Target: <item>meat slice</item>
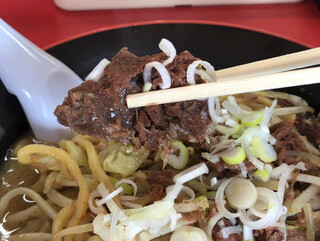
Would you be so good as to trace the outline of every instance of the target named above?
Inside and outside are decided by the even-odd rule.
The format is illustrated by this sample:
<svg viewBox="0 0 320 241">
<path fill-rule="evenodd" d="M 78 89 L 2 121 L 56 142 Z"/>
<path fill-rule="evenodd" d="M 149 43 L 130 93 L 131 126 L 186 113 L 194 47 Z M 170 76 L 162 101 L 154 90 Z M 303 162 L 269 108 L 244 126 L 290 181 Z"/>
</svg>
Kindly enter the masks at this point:
<svg viewBox="0 0 320 241">
<path fill-rule="evenodd" d="M 303 148 L 303 143 L 298 134 L 293 131 L 295 121 L 282 121 L 270 127 L 270 131 L 272 135 L 276 140 L 275 148 L 277 153 L 277 164 L 280 165 L 285 162 L 285 163 L 290 164 L 296 164 L 300 161 L 302 161 L 298 158 L 288 157 L 285 154 L 286 151 L 293 150 L 302 150 Z"/>
<path fill-rule="evenodd" d="M 287 231 L 287 241 L 307 241 L 306 235 L 305 232 L 300 229 L 290 229 L 288 230 Z"/>
<path fill-rule="evenodd" d="M 127 50 L 127 48 L 122 48 L 114 57 L 111 62 L 105 69 L 103 76 L 98 82 L 90 81 L 86 81 L 79 86 L 70 90 L 62 105 L 58 106 L 55 111 L 58 121 L 63 125 L 68 126 L 79 133 L 103 138 L 110 140 L 117 139 L 125 143 L 131 142 L 137 148 L 143 145 L 150 150 L 157 150 L 160 144 L 165 142 L 166 139 L 179 139 L 183 141 L 195 142 L 199 142 L 203 141 L 206 134 L 206 131 L 211 122 L 208 112 L 207 101 L 191 101 L 134 109 L 128 109 L 126 105 L 126 96 L 133 93 L 142 92 L 143 82 L 142 73 L 145 65 L 150 62 L 155 61 L 162 62 L 168 57 L 163 53 L 148 56 L 138 57 Z M 179 55 L 166 67 L 170 75 L 172 83 L 172 87 L 187 85 L 186 76 L 186 72 L 187 68 L 196 58 L 186 50 Z M 153 85 L 152 90 L 158 89 L 161 82 L 161 78 L 157 72 L 153 70 L 152 77 Z M 199 76 L 195 79 L 198 83 L 202 81 Z"/>
<path fill-rule="evenodd" d="M 269 228 L 261 230 L 258 230 L 254 231 L 254 236 L 258 238 L 256 239 L 259 241 L 283 241 L 285 238 L 284 233 L 283 233 L 276 228 L 274 227 L 269 227 Z"/>
<path fill-rule="evenodd" d="M 241 169 L 240 165 L 231 165 L 221 160 L 219 162 L 215 163 L 208 161 L 206 161 L 206 164 L 208 168 L 216 173 L 217 178 L 221 179 L 227 177 L 232 177 L 240 173 L 241 173 Z M 246 159 L 245 159 L 244 163 L 247 172 L 251 171 L 254 167 L 254 165 Z"/>
<path fill-rule="evenodd" d="M 302 114 L 298 114 L 300 115 L 297 115 L 297 121 L 295 124 L 296 127 L 300 134 L 307 137 L 308 141 L 312 144 L 317 148 L 319 147 L 320 143 L 320 127 L 319 120 L 314 118 L 313 119 L 309 119 L 303 115 Z"/>
<path fill-rule="evenodd" d="M 151 186 L 152 187 L 151 194 L 151 198 L 153 202 L 161 200 L 166 194 L 165 189 L 170 185 L 174 184 L 172 179 L 173 175 L 174 174 L 170 171 L 166 170 L 147 170 L 149 171 L 145 171 L 147 175 L 147 181 Z"/>
</svg>

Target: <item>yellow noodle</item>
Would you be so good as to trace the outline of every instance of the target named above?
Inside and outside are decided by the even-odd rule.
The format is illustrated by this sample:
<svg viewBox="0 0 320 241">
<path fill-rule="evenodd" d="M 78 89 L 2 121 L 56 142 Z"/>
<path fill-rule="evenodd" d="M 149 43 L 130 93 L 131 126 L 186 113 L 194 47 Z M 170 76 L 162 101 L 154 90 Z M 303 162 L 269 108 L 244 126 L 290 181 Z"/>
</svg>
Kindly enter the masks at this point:
<svg viewBox="0 0 320 241">
<path fill-rule="evenodd" d="M 19 234 L 30 233 L 38 232 L 38 230 L 40 230 L 44 221 L 45 220 L 46 216 L 42 216 L 45 217 L 45 218 L 40 218 L 28 220 L 26 225 L 23 227 L 19 229 L 15 232 L 15 234 Z"/>
<path fill-rule="evenodd" d="M 63 195 L 54 189 L 50 189 L 50 190 L 47 194 L 47 198 L 52 202 L 61 207 L 64 207 L 72 203 L 73 201 L 73 200 Z"/>
<path fill-rule="evenodd" d="M 70 221 L 68 226 L 74 226 L 78 224 L 83 216 L 85 215 L 88 207 L 89 188 L 87 183 L 83 176 L 82 177 L 81 171 L 75 160 L 65 151 L 56 147 L 49 146 L 45 145 L 40 145 L 34 144 L 21 148 L 18 152 L 18 160 L 23 164 L 31 164 L 34 160 L 30 156 L 36 153 L 38 153 L 51 156 L 57 159 L 62 163 L 77 182 L 79 187 L 79 191 L 78 198 L 74 214 Z"/>
<path fill-rule="evenodd" d="M 43 211 L 41 209 L 38 205 L 34 205 L 28 208 L 11 215 L 7 216 L 6 220 L 8 221 L 6 222 L 20 222 L 23 220 L 27 219 L 32 216 L 41 217 L 39 216 L 43 215 Z"/>
<path fill-rule="evenodd" d="M 266 106 L 270 106 L 269 107 L 271 106 L 273 101 L 270 99 L 266 97 L 260 95 L 260 97 L 259 95 L 256 99 L 257 102 Z"/>
<path fill-rule="evenodd" d="M 0 203 L 0 216 L 2 216 L 2 215 L 5 210 L 11 199 L 19 195 L 24 195 L 24 194 L 32 198 L 39 206 L 50 218 L 54 220 L 55 219 L 57 214 L 55 210 L 37 193 L 31 189 L 23 187 L 19 187 L 14 189 L 13 189 L 7 193 L 1 198 Z"/>
<path fill-rule="evenodd" d="M 102 182 L 109 191 L 110 192 L 114 191 L 114 188 L 108 176 L 103 170 L 100 164 L 98 156 L 96 151 L 92 143 L 81 136 L 79 135 L 78 135 L 73 138 L 73 141 L 79 144 L 82 148 L 86 150 L 88 157 L 88 163 L 93 175 L 100 183 Z M 122 208 L 119 197 L 117 195 L 114 199 L 114 200 L 119 207 Z"/>
<path fill-rule="evenodd" d="M 43 223 L 43 224 L 39 231 L 37 232 L 43 233 L 47 233 L 51 232 L 51 221 L 48 219 L 46 219 Z"/>
<path fill-rule="evenodd" d="M 60 210 L 60 211 L 57 215 L 56 219 L 53 221 L 52 228 L 52 233 L 53 235 L 61 231 L 68 221 L 72 216 L 74 212 L 75 208 L 74 206 L 75 202 L 67 206 Z M 59 238 L 53 238 L 53 240 L 51 241 L 60 241 L 63 239 Z"/>
<path fill-rule="evenodd" d="M 10 237 L 10 241 L 42 241 L 51 240 L 52 235 L 48 233 L 42 233 L 38 232 L 36 233 L 28 233 L 24 234 L 14 235 Z"/>
<path fill-rule="evenodd" d="M 58 172 L 54 171 L 50 173 L 47 177 L 45 181 L 45 183 L 43 193 L 46 193 L 44 194 L 48 193 L 51 188 L 52 184 L 54 183 L 57 176 Z"/>
<path fill-rule="evenodd" d="M 93 230 L 93 224 L 91 223 L 87 224 L 85 224 L 71 227 L 63 230 L 57 233 L 53 236 L 53 241 L 63 237 L 63 236 L 77 234 L 81 233 L 92 232 Z"/>
</svg>

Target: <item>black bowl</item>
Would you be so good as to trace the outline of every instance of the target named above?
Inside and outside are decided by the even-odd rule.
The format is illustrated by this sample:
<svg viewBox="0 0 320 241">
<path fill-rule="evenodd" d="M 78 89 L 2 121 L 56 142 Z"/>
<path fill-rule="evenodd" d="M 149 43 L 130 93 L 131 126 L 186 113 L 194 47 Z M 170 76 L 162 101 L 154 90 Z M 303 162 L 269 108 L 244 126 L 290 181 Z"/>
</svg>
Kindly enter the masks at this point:
<svg viewBox="0 0 320 241">
<path fill-rule="evenodd" d="M 106 58 L 111 59 L 120 48 L 127 46 L 129 50 L 139 56 L 143 55 L 156 53 L 160 52 L 158 44 L 162 37 L 171 40 L 178 52 L 185 50 L 189 50 L 193 55 L 210 62 L 216 69 L 220 69 L 259 60 L 308 49 L 305 47 L 287 40 L 261 33 L 237 28 L 204 24 L 178 23 L 167 23 L 165 24 L 158 24 L 134 26 L 99 32 L 69 41 L 54 47 L 48 50 L 49 53 L 59 59 L 72 69 L 83 79 L 102 58 Z M 10 146 L 21 134 L 29 129 L 29 126 L 25 116 L 16 98 L 8 93 L 0 81 L 0 156 L 1 160 Z M 320 89 L 320 85 L 313 85 L 286 89 L 287 92 L 299 95 L 306 99 L 310 105 L 318 110 L 320 105 L 320 98 L 316 95 Z"/>
</svg>

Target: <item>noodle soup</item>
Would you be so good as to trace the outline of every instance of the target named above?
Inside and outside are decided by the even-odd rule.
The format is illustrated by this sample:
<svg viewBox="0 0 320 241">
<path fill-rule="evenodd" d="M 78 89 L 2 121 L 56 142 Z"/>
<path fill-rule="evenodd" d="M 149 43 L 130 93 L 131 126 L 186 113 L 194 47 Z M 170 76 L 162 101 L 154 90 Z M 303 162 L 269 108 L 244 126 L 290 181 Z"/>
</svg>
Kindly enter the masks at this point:
<svg viewBox="0 0 320 241">
<path fill-rule="evenodd" d="M 133 111 L 127 110 L 121 101 L 125 96 L 113 97 L 120 103 L 111 102 L 120 109 L 112 112 L 109 105 L 106 119 L 92 120 L 92 112 L 97 119 L 103 115 L 96 108 L 90 112 L 87 106 L 96 107 L 108 97 L 108 88 L 122 92 L 125 85 L 126 91 L 150 90 L 164 87 L 166 68 L 174 86 L 198 83 L 215 80 L 214 69 L 205 61 L 200 62 L 186 51 L 176 56 L 169 42 L 165 44 L 170 51 L 156 55 L 138 58 L 127 52 L 120 53 L 97 75 L 91 75 L 83 85 L 70 91 L 64 103 L 57 109 L 56 113 L 60 122 L 73 128 L 77 131 L 72 140 L 61 140 L 57 145 L 35 142 L 29 136 L 15 147 L 6 165 L 8 169 L 3 175 L 3 184 L 0 203 L 1 207 L 3 239 L 18 240 L 168 240 L 275 240 L 315 240 L 319 238 L 320 204 L 319 190 L 320 142 L 318 121 L 310 115 L 315 111 L 300 97 L 281 92 L 267 91 L 213 98 L 157 107 L 148 107 Z M 124 85 L 105 84 L 115 75 L 121 82 L 121 78 L 110 70 L 127 64 L 130 58 L 142 64 L 131 64 L 138 73 L 134 74 L 130 83 L 124 77 Z M 152 60 L 157 61 L 163 67 L 150 66 L 158 70 L 160 74 L 144 68 Z M 126 63 L 119 63 L 125 54 Z M 173 72 L 180 81 L 173 81 Z"/>
</svg>

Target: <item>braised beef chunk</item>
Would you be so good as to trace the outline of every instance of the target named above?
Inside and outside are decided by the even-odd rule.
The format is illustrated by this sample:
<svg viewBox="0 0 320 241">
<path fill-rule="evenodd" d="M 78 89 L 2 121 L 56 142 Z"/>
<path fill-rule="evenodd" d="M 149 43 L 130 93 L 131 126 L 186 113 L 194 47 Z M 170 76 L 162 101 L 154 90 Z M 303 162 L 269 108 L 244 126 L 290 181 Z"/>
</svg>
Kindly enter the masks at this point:
<svg viewBox="0 0 320 241">
<path fill-rule="evenodd" d="M 221 160 L 219 162 L 215 163 L 208 161 L 207 160 L 206 164 L 210 171 L 214 171 L 217 177 L 221 179 L 227 177 L 232 177 L 240 173 L 241 173 L 241 166 L 239 165 L 231 165 Z M 246 159 L 245 159 L 244 163 L 247 172 L 251 171 L 254 167 L 254 165 Z"/>
<path fill-rule="evenodd" d="M 231 234 L 226 238 L 223 237 L 220 232 L 224 227 L 228 227 L 232 226 L 230 222 L 225 218 L 223 218 L 217 223 L 219 224 L 215 226 L 213 230 L 213 236 L 215 239 L 213 240 L 222 241 L 238 241 L 242 240 L 241 235 L 239 233 L 233 234 Z"/>
<path fill-rule="evenodd" d="M 254 231 L 254 236 L 255 236 L 257 241 L 281 241 L 285 240 L 285 236 L 284 233 L 283 233 L 276 228 L 274 227 L 269 227 L 269 228 L 261 230 L 258 230 Z"/>
<path fill-rule="evenodd" d="M 287 163 L 288 165 L 292 164 L 296 164 L 300 161 L 302 160 L 299 159 L 290 157 L 285 154 L 286 151 L 297 150 L 302 150 L 303 148 L 303 143 L 299 136 L 296 132 L 293 131 L 294 125 L 294 121 L 282 121 L 270 127 L 270 131 L 272 135 L 276 140 L 275 147 L 277 154 L 277 164 L 280 165 L 283 163 Z"/>
<path fill-rule="evenodd" d="M 166 194 L 165 190 L 167 186 L 174 184 L 172 179 L 173 175 L 174 174 L 170 171 L 164 170 L 148 170 L 147 172 L 146 170 L 147 176 L 147 181 L 151 186 L 152 187 L 151 194 L 151 198 L 153 202 L 161 200 Z"/>
<path fill-rule="evenodd" d="M 300 229 L 288 229 L 287 232 L 287 241 L 307 241 L 306 235 L 305 232 Z"/>
<path fill-rule="evenodd" d="M 303 114 L 298 114 L 297 117 L 295 125 L 300 134 L 307 137 L 308 141 L 316 147 L 318 148 L 320 144 L 320 123 L 318 119 L 313 119 L 308 120 Z"/>
<path fill-rule="evenodd" d="M 160 144 L 169 137 L 173 139 L 180 138 L 180 140 L 192 142 L 200 142 L 204 139 L 208 125 L 211 123 L 208 113 L 207 103 L 204 101 L 191 101 L 134 109 L 127 109 L 125 98 L 128 94 L 142 92 L 143 82 L 142 73 L 145 65 L 150 62 L 155 61 L 163 62 L 167 57 L 164 53 L 157 54 L 149 56 L 138 57 L 129 52 L 127 48 L 122 48 L 115 56 L 106 68 L 102 77 L 98 82 L 90 81 L 86 81 L 79 86 L 70 90 L 62 105 L 60 105 L 56 108 L 55 113 L 60 123 L 73 129 L 79 133 L 104 138 L 108 140 L 118 139 L 125 143 L 132 142 L 135 147 L 144 146 L 150 150 L 156 150 Z M 185 51 L 175 57 L 174 61 L 166 66 L 169 72 L 172 83 L 172 87 L 187 85 L 186 76 L 187 67 L 196 59 L 187 51 Z M 154 70 L 152 74 L 153 81 L 153 85 L 152 89 L 157 89 L 162 80 L 158 73 Z M 195 81 L 200 82 L 199 78 Z"/>
<path fill-rule="evenodd" d="M 277 104 L 282 107 L 291 107 L 294 105 L 292 103 L 287 100 L 288 99 L 277 98 Z"/>
</svg>

